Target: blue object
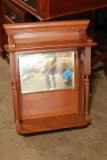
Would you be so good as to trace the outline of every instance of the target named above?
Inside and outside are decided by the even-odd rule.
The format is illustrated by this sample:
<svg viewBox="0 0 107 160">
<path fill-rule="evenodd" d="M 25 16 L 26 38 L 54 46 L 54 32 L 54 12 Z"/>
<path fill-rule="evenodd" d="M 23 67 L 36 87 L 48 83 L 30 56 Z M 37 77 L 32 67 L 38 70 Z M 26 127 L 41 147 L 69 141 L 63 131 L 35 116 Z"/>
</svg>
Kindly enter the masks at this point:
<svg viewBox="0 0 107 160">
<path fill-rule="evenodd" d="M 72 73 L 68 68 L 62 75 L 65 79 L 69 78 Z"/>
</svg>

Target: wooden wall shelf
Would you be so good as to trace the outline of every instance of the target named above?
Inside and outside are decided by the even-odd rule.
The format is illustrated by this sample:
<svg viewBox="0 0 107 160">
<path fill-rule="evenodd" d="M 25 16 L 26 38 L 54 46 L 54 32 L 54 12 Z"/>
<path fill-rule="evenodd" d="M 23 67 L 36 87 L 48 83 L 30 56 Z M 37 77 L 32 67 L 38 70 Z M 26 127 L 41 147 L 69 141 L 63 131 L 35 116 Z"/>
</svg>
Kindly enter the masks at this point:
<svg viewBox="0 0 107 160">
<path fill-rule="evenodd" d="M 16 131 L 23 134 L 25 133 L 36 132 L 72 127 L 88 125 L 90 122 L 90 118 L 88 110 L 89 104 L 89 78 L 91 67 L 91 46 L 95 45 L 92 40 L 88 37 L 86 33 L 86 29 L 89 23 L 90 22 L 86 20 L 82 21 L 81 21 L 41 22 L 31 23 L 9 24 L 5 24 L 4 27 L 8 35 L 9 42 L 6 48 L 10 55 L 10 60 L 12 83 L 13 102 L 15 119 Z"/>
</svg>

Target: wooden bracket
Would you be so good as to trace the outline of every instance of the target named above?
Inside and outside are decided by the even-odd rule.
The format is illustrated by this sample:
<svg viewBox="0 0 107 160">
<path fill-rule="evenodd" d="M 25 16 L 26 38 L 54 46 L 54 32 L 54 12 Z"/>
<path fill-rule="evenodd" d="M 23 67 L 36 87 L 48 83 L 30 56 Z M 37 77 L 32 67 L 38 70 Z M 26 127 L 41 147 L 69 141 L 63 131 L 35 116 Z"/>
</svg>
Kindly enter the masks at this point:
<svg viewBox="0 0 107 160">
<path fill-rule="evenodd" d="M 9 45 L 10 48 L 15 48 L 15 41 L 13 37 L 13 35 L 9 35 L 8 37 Z"/>
</svg>

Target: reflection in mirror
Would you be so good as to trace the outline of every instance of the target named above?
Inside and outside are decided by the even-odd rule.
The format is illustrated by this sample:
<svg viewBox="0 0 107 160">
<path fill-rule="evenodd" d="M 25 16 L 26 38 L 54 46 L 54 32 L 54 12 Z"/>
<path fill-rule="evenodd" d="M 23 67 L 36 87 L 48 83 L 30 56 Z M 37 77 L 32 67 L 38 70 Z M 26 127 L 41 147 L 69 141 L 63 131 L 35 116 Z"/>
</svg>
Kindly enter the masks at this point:
<svg viewBox="0 0 107 160">
<path fill-rule="evenodd" d="M 33 54 L 31 53 L 19 56 L 19 66 L 20 78 L 21 92 L 24 93 L 34 92 L 61 89 L 74 88 L 74 51 L 68 51 L 64 52 L 60 51 L 60 52 L 45 53 Z"/>
</svg>

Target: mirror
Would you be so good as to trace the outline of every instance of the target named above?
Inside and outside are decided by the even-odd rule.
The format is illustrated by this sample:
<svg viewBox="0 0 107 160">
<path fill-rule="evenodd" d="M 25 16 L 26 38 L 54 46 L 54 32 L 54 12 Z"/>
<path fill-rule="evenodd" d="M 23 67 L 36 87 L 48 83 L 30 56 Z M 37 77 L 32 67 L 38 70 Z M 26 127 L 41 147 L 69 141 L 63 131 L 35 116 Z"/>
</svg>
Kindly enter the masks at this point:
<svg viewBox="0 0 107 160">
<path fill-rule="evenodd" d="M 25 93 L 43 91 L 54 90 L 63 89 L 74 88 L 74 51 L 57 51 L 59 52 L 43 53 L 30 53 L 22 55 L 19 55 L 19 67 L 20 79 L 21 93 Z"/>
</svg>

